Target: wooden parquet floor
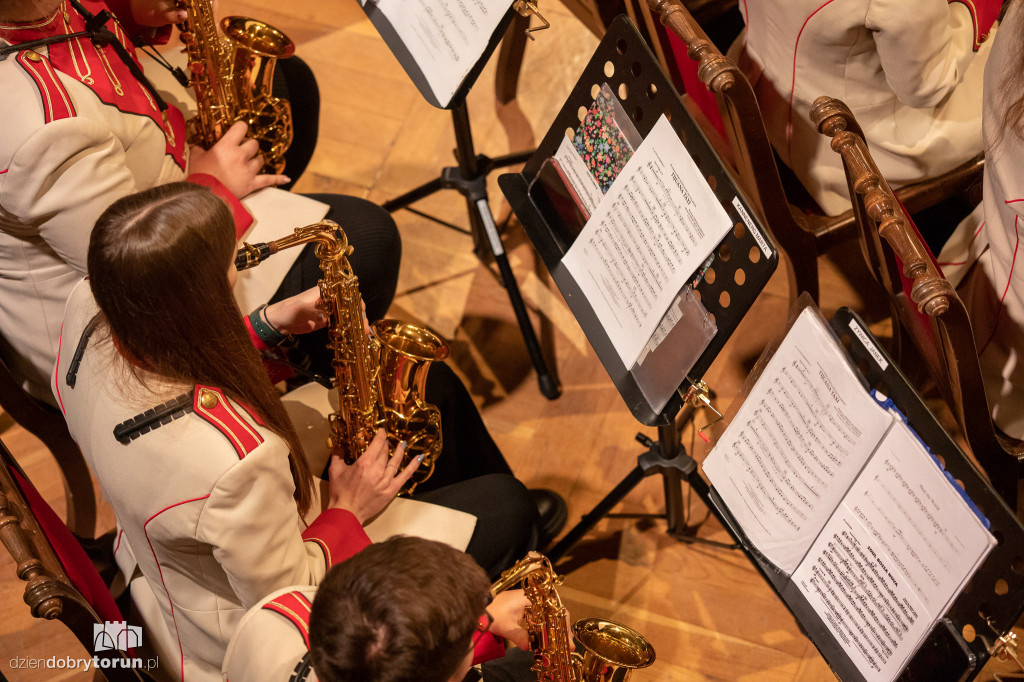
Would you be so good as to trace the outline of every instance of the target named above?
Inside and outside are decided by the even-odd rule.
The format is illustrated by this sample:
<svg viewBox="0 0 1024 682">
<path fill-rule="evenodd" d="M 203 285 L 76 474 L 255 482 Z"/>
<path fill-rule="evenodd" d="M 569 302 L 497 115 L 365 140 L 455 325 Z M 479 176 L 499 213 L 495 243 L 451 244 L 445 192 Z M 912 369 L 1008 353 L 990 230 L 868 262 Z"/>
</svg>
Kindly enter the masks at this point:
<svg viewBox="0 0 1024 682">
<path fill-rule="evenodd" d="M 656 434 L 634 422 L 560 297 L 548 289 L 530 246 L 514 226 L 507 235 L 510 257 L 528 302 L 552 338 L 564 395 L 552 403 L 540 396 L 505 294 L 494 272 L 474 259 L 470 238 L 404 211 L 396 214 L 404 242 L 401 280 L 392 315 L 429 323 L 453 341 L 453 363 L 477 399 L 486 423 L 518 476 L 531 487 L 550 487 L 567 499 L 573 523 L 633 468 L 640 450 L 635 433 Z M 742 553 L 672 540 L 660 520 L 605 519 L 570 553 L 563 566 L 568 574 L 561 592 L 575 617 L 603 616 L 629 624 L 649 638 L 658 652 L 656 665 L 634 675 L 635 680 L 813 682 L 835 679 L 786 609 Z M 430 179 L 453 160 L 450 115 L 425 104 L 355 2 L 280 3 L 269 0 L 221 0 L 218 13 L 257 16 L 288 32 L 318 77 L 323 101 L 318 149 L 296 191 L 349 193 L 382 202 Z M 553 27 L 529 45 L 517 103 L 498 108 L 493 97 L 494 59 L 480 78 L 468 101 L 478 152 L 495 155 L 529 148 L 542 136 L 598 41 L 560 4 L 548 3 L 544 10 Z M 33 620 L 20 600 L 23 588 L 6 553 L 0 552 L 0 671 L 12 680 L 89 680 L 91 674 L 10 669 L 12 657 L 81 656 L 85 653 L 60 624 Z M 707 375 L 724 413 L 765 344 L 782 330 L 789 300 L 783 265 Z M 55 465 L 39 442 L 15 425 L 1 435 L 47 498 L 63 514 L 63 496 Z M 864 312 L 865 284 L 850 280 L 827 258 L 823 262 L 822 307 L 829 314 L 843 304 Z M 617 511 L 650 513 L 662 511 L 661 479 L 646 479 Z M 422 210 L 466 227 L 465 202 L 456 194 L 445 191 L 417 205 Z M 712 518 L 699 527 L 698 536 L 726 542 L 726 532 Z M 499 219 L 508 215 L 494 175 L 489 183 L 492 208 Z M 704 519 L 705 507 L 695 498 L 690 505 L 694 520 Z M 100 517 L 103 529 L 114 524 L 108 507 Z M 692 430 L 683 433 L 686 444 L 695 442 Z"/>
</svg>

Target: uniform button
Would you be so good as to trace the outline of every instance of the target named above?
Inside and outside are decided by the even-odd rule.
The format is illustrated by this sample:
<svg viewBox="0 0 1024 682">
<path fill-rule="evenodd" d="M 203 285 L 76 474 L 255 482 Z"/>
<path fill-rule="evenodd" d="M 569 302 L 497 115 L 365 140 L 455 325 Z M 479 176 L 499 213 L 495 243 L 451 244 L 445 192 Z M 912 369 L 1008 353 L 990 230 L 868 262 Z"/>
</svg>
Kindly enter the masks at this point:
<svg viewBox="0 0 1024 682">
<path fill-rule="evenodd" d="M 203 391 L 203 392 L 200 398 L 200 403 L 203 408 L 208 409 L 214 409 L 218 404 L 218 398 L 216 394 L 210 391 Z"/>
<path fill-rule="evenodd" d="M 41 55 L 34 51 L 28 50 L 26 53 L 26 58 L 33 62 L 40 62 L 42 59 Z"/>
</svg>

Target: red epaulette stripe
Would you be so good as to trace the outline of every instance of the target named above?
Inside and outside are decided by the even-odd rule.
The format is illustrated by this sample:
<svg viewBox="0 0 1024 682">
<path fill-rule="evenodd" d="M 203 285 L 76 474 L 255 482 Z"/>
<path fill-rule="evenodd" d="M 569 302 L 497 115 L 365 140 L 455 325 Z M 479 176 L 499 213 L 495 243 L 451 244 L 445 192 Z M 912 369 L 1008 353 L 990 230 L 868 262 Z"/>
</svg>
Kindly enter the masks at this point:
<svg viewBox="0 0 1024 682">
<path fill-rule="evenodd" d="M 76 116 L 76 111 L 71 101 L 69 94 L 53 69 L 48 59 L 35 52 L 26 50 L 18 53 L 16 60 L 32 78 L 39 90 L 41 95 L 46 123 Z M 35 55 L 39 60 L 30 59 L 29 55 Z"/>
<path fill-rule="evenodd" d="M 265 424 L 261 418 L 247 405 L 243 403 L 239 402 L 238 404 L 241 409 L 256 423 L 261 426 L 265 426 Z"/>
<path fill-rule="evenodd" d="M 241 460 L 263 442 L 263 438 L 252 426 L 241 417 L 221 390 L 211 387 L 196 385 L 193 404 L 194 412 L 216 428 L 228 439 Z"/>
<path fill-rule="evenodd" d="M 311 603 L 304 595 L 298 592 L 291 592 L 280 596 L 266 603 L 262 608 L 278 613 L 288 619 L 299 631 L 308 650 L 310 645 L 309 638 L 309 622 L 311 610 Z"/>
</svg>

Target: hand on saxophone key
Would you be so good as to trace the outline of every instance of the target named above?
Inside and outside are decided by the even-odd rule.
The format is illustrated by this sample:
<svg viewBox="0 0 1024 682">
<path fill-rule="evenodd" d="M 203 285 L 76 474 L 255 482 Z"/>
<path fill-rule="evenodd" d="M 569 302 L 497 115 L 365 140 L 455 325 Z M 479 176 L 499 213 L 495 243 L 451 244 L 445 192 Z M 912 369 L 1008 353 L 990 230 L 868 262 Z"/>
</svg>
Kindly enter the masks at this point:
<svg viewBox="0 0 1024 682">
<path fill-rule="evenodd" d="M 231 193 L 240 198 L 265 187 L 285 184 L 291 180 L 284 175 L 259 174 L 263 161 L 258 142 L 245 137 L 249 127 L 245 122 L 239 121 L 231 126 L 219 141 L 208 150 L 192 146 L 189 167 L 189 173 L 204 173 L 216 177 Z"/>
<path fill-rule="evenodd" d="M 393 456 L 389 460 L 387 434 L 383 429 L 379 429 L 364 453 L 351 465 L 346 465 L 340 457 L 333 455 L 329 473 L 330 498 L 328 507 L 345 509 L 354 514 L 360 523 L 364 523 L 381 512 L 411 477 L 420 464 L 419 458 L 413 460 L 402 470 L 398 470 L 405 453 L 404 441 L 396 448 Z"/>
<path fill-rule="evenodd" d="M 269 305 L 264 310 L 265 319 L 270 326 L 283 334 L 297 335 L 311 332 L 323 328 L 328 323 L 328 316 L 320 305 L 320 291 L 318 287 L 313 287 L 303 292 Z"/>
<path fill-rule="evenodd" d="M 524 651 L 529 649 L 529 635 L 522 625 L 525 608 L 531 604 L 523 590 L 507 590 L 496 595 L 491 603 L 487 608 L 487 611 L 493 619 L 490 630 L 494 634 L 508 640 Z"/>
</svg>

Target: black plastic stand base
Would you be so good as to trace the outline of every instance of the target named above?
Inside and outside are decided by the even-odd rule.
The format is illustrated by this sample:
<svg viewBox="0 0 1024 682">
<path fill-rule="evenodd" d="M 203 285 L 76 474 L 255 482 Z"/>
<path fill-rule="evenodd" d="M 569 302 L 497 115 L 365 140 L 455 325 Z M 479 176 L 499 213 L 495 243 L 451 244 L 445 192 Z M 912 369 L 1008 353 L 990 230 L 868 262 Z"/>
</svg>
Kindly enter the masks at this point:
<svg viewBox="0 0 1024 682">
<path fill-rule="evenodd" d="M 505 251 L 488 203 L 486 180 L 488 173 L 494 169 L 522 163 L 532 156 L 533 150 L 492 158 L 475 154 L 467 106 L 464 101 L 452 108 L 458 166 L 442 168 L 441 176 L 383 204 L 383 208 L 390 212 L 406 208 L 412 203 L 443 189 L 453 189 L 461 193 L 466 199 L 475 253 L 481 261 L 493 257 L 510 300 L 532 364 L 537 373 L 540 392 L 551 401 L 561 396 L 561 386 L 556 374 L 548 367 Z M 436 221 L 450 227 L 455 227 L 441 221 Z"/>
<path fill-rule="evenodd" d="M 679 429 L 693 418 L 694 408 L 688 405 L 680 413 L 678 419 L 658 427 L 658 441 L 652 441 L 643 434 L 637 434 L 637 440 L 649 448 L 637 459 L 637 466 L 557 543 L 545 553 L 552 562 L 557 562 L 585 535 L 638 485 L 645 478 L 652 475 L 662 475 L 666 509 L 664 514 L 656 516 L 667 520 L 667 532 L 670 536 L 685 541 L 693 541 L 693 527 L 689 526 L 681 487 L 685 481 L 710 510 L 718 517 L 717 506 L 711 503 L 709 496 L 710 488 L 698 472 L 696 461 L 687 453 L 680 440 Z M 711 544 L 728 548 L 740 548 L 733 545 L 711 542 Z M 722 523 L 728 530 L 730 525 Z"/>
</svg>

